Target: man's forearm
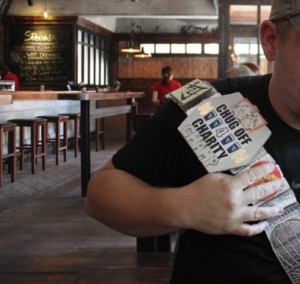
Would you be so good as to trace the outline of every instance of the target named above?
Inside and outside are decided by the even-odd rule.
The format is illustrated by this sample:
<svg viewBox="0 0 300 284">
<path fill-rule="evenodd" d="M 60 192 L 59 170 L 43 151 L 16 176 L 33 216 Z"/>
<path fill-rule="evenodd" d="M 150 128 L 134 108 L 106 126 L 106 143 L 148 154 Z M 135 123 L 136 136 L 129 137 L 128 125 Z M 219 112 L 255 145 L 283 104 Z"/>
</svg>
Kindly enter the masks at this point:
<svg viewBox="0 0 300 284">
<path fill-rule="evenodd" d="M 155 188 L 123 171 L 118 170 L 109 162 L 104 168 L 94 174 L 89 182 L 88 191 L 86 199 L 86 208 L 88 213 L 94 218 L 118 231 L 129 235 L 138 236 L 150 236 L 164 234 L 176 231 L 178 229 L 175 221 L 176 217 L 173 211 L 177 211 L 176 198 L 172 189 L 161 189 Z"/>
</svg>

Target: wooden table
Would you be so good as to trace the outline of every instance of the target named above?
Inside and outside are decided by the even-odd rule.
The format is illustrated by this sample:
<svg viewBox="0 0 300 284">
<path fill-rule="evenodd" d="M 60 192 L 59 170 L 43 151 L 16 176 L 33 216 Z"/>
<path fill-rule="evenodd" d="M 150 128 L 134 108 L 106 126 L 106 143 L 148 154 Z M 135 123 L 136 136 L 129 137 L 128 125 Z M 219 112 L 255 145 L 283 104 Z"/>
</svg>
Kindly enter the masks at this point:
<svg viewBox="0 0 300 284">
<path fill-rule="evenodd" d="M 102 117 L 119 114 L 127 113 L 127 141 L 131 138 L 132 132 L 132 116 L 131 109 L 132 99 L 141 98 L 145 96 L 144 92 L 131 92 L 127 91 L 128 92 L 89 92 L 71 93 L 73 94 L 67 92 L 58 94 L 58 99 L 63 100 L 79 100 L 81 103 L 81 133 L 81 168 L 82 196 L 86 196 L 88 182 L 90 178 L 91 173 L 90 150 L 90 101 L 100 101 L 115 100 L 126 99 L 128 108 L 123 108 L 116 111 L 116 107 L 107 107 L 103 109 Z"/>
<path fill-rule="evenodd" d="M 143 98 L 146 94 L 143 92 L 133 92 L 129 91 L 119 92 L 104 92 L 82 91 L 8 91 L 0 91 L 0 104 L 1 102 L 1 97 L 3 102 L 10 103 L 8 102 L 12 97 L 12 102 L 18 100 L 73 100 L 80 101 L 81 115 L 81 125 L 80 129 L 81 133 L 81 141 L 80 145 L 81 149 L 81 195 L 86 197 L 88 182 L 91 176 L 90 141 L 90 101 L 100 101 L 119 100 L 126 99 L 126 106 L 118 108 L 114 107 L 103 107 L 100 117 L 122 114 L 127 113 L 127 140 L 131 138 L 132 125 L 131 118 L 132 120 L 131 106 L 132 100 L 138 98 Z"/>
</svg>

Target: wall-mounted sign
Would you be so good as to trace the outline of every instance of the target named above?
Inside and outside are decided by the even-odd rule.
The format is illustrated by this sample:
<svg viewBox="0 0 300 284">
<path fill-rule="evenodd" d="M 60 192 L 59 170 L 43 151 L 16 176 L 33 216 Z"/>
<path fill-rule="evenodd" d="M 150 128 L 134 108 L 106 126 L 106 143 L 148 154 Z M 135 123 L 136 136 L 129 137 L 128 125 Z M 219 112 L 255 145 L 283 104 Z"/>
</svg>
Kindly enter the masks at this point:
<svg viewBox="0 0 300 284">
<path fill-rule="evenodd" d="M 73 77 L 73 46 L 74 42 L 73 38 L 72 27 L 63 25 L 13 25 L 6 28 L 5 33 L 5 59 L 8 62 L 19 71 L 20 82 L 24 85 L 39 84 L 48 84 L 65 83 Z"/>
</svg>

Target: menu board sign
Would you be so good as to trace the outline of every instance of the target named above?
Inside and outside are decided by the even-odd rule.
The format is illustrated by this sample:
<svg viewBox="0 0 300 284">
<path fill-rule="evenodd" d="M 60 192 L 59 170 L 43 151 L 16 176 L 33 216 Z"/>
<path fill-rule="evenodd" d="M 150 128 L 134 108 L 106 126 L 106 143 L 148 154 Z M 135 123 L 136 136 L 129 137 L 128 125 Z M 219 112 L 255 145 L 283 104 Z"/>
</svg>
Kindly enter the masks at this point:
<svg viewBox="0 0 300 284">
<path fill-rule="evenodd" d="M 73 51 L 73 35 L 71 26 L 59 25 L 11 25 L 6 30 L 6 43 L 5 58 L 9 61 L 10 65 L 18 68 L 20 80 L 23 84 L 37 84 L 46 83 L 50 84 L 67 82 L 72 77 L 73 71 L 72 57 Z"/>
</svg>

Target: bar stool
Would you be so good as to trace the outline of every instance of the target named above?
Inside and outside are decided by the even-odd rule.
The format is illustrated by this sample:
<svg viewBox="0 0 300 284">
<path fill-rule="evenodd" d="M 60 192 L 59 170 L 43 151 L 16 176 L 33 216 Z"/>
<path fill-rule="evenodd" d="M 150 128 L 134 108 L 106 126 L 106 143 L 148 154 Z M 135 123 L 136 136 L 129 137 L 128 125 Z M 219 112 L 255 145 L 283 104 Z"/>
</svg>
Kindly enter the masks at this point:
<svg viewBox="0 0 300 284">
<path fill-rule="evenodd" d="M 36 165 L 38 157 L 42 157 L 42 169 L 45 170 L 46 168 L 46 158 L 47 154 L 46 141 L 46 134 L 45 130 L 47 120 L 39 118 L 28 118 L 23 119 L 12 119 L 7 121 L 16 124 L 19 129 L 19 146 L 15 147 L 20 150 L 20 169 L 23 169 L 25 153 L 25 150 L 28 149 L 30 150 L 31 158 L 31 171 L 34 175 L 36 170 Z M 24 130 L 26 128 L 30 128 L 30 143 L 26 143 Z M 39 138 L 40 128 L 41 130 L 41 137 L 39 141 Z M 41 151 L 38 150 L 41 149 Z"/>
<path fill-rule="evenodd" d="M 48 136 L 47 141 L 47 143 L 55 143 L 55 145 L 56 165 L 59 165 L 59 155 L 60 151 L 63 151 L 64 162 L 68 161 L 67 160 L 68 142 L 68 127 L 69 117 L 64 115 L 46 115 L 42 116 L 38 116 L 37 118 L 39 118 L 46 119 L 47 123 L 46 124 L 46 132 Z M 51 138 L 49 132 L 49 125 L 50 123 L 54 124 L 55 132 L 55 138 Z M 63 132 L 61 136 L 60 129 L 61 123 L 63 126 Z"/>
<path fill-rule="evenodd" d="M 3 183 L 3 166 L 4 160 L 6 160 L 8 164 L 9 168 L 9 172 L 11 177 L 11 182 L 15 182 L 16 172 L 16 154 L 17 156 L 16 149 L 16 126 L 18 126 L 14 123 L 8 122 L 3 122 L 1 123 L 0 124 L 0 175 L 0 187 L 2 187 Z M 4 154 L 3 143 L 4 136 L 5 137 L 7 137 L 7 150 L 6 154 Z"/>
<path fill-rule="evenodd" d="M 74 123 L 74 156 L 77 157 L 78 155 L 79 147 L 80 129 L 80 120 L 81 114 L 79 113 L 62 113 L 58 115 L 62 115 L 67 116 L 69 117 L 69 121 L 73 121 Z"/>
<path fill-rule="evenodd" d="M 100 144 L 100 140 L 101 138 L 101 142 L 102 150 L 106 149 L 105 148 L 104 137 L 104 118 L 95 118 L 95 149 L 97 153 L 99 150 Z"/>
</svg>

